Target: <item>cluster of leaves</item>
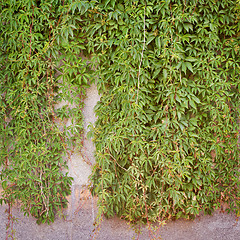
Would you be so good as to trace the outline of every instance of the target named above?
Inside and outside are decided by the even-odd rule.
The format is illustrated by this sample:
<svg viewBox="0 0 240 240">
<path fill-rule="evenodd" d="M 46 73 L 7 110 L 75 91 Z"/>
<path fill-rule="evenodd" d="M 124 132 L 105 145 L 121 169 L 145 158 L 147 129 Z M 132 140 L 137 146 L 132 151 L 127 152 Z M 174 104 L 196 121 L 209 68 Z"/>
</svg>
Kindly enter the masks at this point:
<svg viewBox="0 0 240 240">
<path fill-rule="evenodd" d="M 82 59 L 81 55 L 84 48 L 84 37 L 80 30 L 82 23 L 81 16 L 87 9 L 83 1 L 59 0 L 29 0 L 13 1 L 0 0 L 0 7 L 0 147 L 0 165 L 1 169 L 0 176 L 3 191 L 1 196 L 0 203 L 4 202 L 12 205 L 16 200 L 20 201 L 25 214 L 34 216 L 38 219 L 37 223 L 53 221 L 56 213 L 67 205 L 66 196 L 70 194 L 72 178 L 66 173 L 67 167 L 66 161 L 74 148 L 81 145 L 81 133 L 83 128 L 81 111 L 86 88 L 89 84 L 90 78 L 87 61 Z M 66 119 L 71 119 L 71 123 L 66 126 Z"/>
<path fill-rule="evenodd" d="M 86 87 L 94 75 L 98 77 L 98 88 L 102 96 L 96 110 L 98 117 L 94 131 L 96 150 L 96 164 L 92 176 L 93 190 L 99 197 L 100 210 L 108 216 L 118 215 L 132 222 L 141 221 L 154 221 L 163 219 L 195 216 L 201 209 L 209 213 L 222 202 L 228 202 L 230 210 L 239 211 L 239 167 L 237 138 L 238 134 L 239 68 L 239 22 L 235 0 L 218 1 L 214 0 L 170 0 L 164 1 L 132 0 L 128 1 L 104 0 L 89 1 L 73 0 L 41 0 L 5 1 L 1 0 L 0 43 L 0 152 L 1 180 L 3 191 L 0 201 L 13 205 L 16 199 L 21 201 L 23 211 L 38 218 L 38 222 L 53 221 L 56 211 L 66 206 L 66 195 L 70 194 L 71 177 L 61 171 L 67 168 L 66 160 L 76 146 L 81 146 L 82 117 L 81 110 Z M 81 58 L 86 46 L 96 68 L 95 74 L 89 74 L 89 63 Z M 71 119 L 71 124 L 66 125 L 66 119 Z M 62 107 L 56 104 L 62 102 Z"/>
<path fill-rule="evenodd" d="M 196 216 L 202 210 L 206 213 L 210 213 L 223 202 L 230 204 L 228 209 L 238 212 L 240 207 L 239 182 L 238 124 L 239 108 L 240 72 L 239 35 L 240 23 L 236 15 L 236 1 L 232 0 L 217 1 L 213 0 L 169 0 L 165 1 L 149 0 L 107 0 L 103 1 L 99 0 L 95 6 L 89 13 L 83 28 L 88 38 L 88 49 L 96 63 L 96 70 L 98 89 L 102 96 L 96 108 L 98 118 L 94 130 L 94 139 L 96 146 L 96 164 L 91 178 L 93 183 L 93 192 L 99 196 L 99 206 L 103 213 L 109 217 L 115 214 L 132 222 L 140 221 L 144 222 L 183 217 L 187 218 Z"/>
</svg>

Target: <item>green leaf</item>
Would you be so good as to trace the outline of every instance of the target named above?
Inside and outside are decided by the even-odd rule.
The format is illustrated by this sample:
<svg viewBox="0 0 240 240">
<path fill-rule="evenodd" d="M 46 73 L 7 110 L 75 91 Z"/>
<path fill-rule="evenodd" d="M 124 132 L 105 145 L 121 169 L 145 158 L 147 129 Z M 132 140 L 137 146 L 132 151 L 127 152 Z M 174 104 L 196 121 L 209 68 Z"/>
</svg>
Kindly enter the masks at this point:
<svg viewBox="0 0 240 240">
<path fill-rule="evenodd" d="M 4 190 L 8 189 L 7 188 L 7 181 L 3 181 L 2 184 L 3 191 Z"/>
<path fill-rule="evenodd" d="M 146 45 L 149 45 L 155 38 L 155 36 L 153 35 L 151 35 L 147 38 Z"/>
<path fill-rule="evenodd" d="M 185 63 L 188 69 L 193 73 L 193 71 L 192 64 L 189 62 L 187 62 Z"/>
<path fill-rule="evenodd" d="M 167 79 L 168 75 L 167 70 L 165 69 L 163 69 L 163 75 L 164 79 Z"/>
<path fill-rule="evenodd" d="M 189 56 L 187 57 L 186 57 L 185 61 L 188 62 L 196 62 L 198 60 L 196 58 Z"/>
<path fill-rule="evenodd" d="M 187 65 L 186 62 L 182 62 L 181 67 L 182 65 L 182 70 L 186 75 L 186 69 Z"/>
</svg>

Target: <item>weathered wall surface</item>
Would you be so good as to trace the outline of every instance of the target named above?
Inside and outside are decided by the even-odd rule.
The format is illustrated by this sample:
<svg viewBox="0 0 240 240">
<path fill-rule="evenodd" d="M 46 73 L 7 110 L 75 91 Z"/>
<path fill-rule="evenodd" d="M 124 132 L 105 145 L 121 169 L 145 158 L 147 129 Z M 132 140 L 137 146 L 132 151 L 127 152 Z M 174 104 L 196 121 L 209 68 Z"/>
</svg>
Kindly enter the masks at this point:
<svg viewBox="0 0 240 240">
<path fill-rule="evenodd" d="M 115 240 L 135 239 L 139 239 L 143 240 L 152 239 L 152 234 L 144 227 L 140 236 L 133 231 L 126 222 L 117 218 L 109 219 L 104 219 L 99 228 L 99 232 L 94 235 L 94 230 L 96 227 L 94 223 L 97 212 L 96 199 L 91 197 L 88 191 L 85 190 L 88 183 L 88 177 L 91 173 L 91 166 L 94 162 L 94 147 L 91 141 L 86 138 L 88 122 L 94 123 L 95 119 L 93 108 L 100 98 L 98 94 L 96 86 L 92 85 L 87 91 L 87 96 L 85 100 L 85 105 L 83 112 L 85 118 L 84 127 L 85 131 L 84 136 L 84 146 L 81 153 L 73 153 L 69 162 L 69 167 L 70 175 L 75 178 L 72 188 L 72 195 L 68 197 L 69 201 L 69 206 L 64 213 L 68 216 L 65 220 L 58 217 L 54 223 L 50 225 L 37 225 L 36 220 L 32 217 L 25 217 L 19 210 L 19 205 L 13 209 L 13 216 L 18 218 L 18 222 L 14 223 L 13 227 L 16 232 L 16 239 L 23 240 L 70 240 L 91 239 L 108 240 L 108 239 Z M 167 223 L 156 235 L 161 237 L 165 240 L 240 240 L 240 224 L 234 215 L 224 213 L 216 212 L 211 216 L 202 216 L 198 217 L 193 221 L 179 220 Z M 0 206 L 0 239 L 6 239 L 6 223 L 8 222 L 6 210 L 6 206 Z"/>
<path fill-rule="evenodd" d="M 84 120 L 83 147 L 81 153 L 76 152 L 72 155 L 70 160 L 68 164 L 69 166 L 70 175 L 74 178 L 74 183 L 75 187 L 79 187 L 84 186 L 88 184 L 88 178 L 91 173 L 91 167 L 94 163 L 94 153 L 95 149 L 93 144 L 91 140 L 87 138 L 87 132 L 89 131 L 88 127 L 89 123 L 90 123 L 94 124 L 95 120 L 94 107 L 99 100 L 100 100 L 100 96 L 98 94 L 97 88 L 94 84 L 91 87 L 87 89 L 87 93 L 85 101 L 85 105 L 83 110 Z"/>
<path fill-rule="evenodd" d="M 58 218 L 52 225 L 37 225 L 35 219 L 32 217 L 25 217 L 15 207 L 13 210 L 13 215 L 18 218 L 18 222 L 13 225 L 16 232 L 16 239 L 21 240 L 88 240 L 92 239 L 103 240 L 128 240 L 133 239 L 146 240 L 153 239 L 151 233 L 144 227 L 140 236 L 133 231 L 124 221 L 117 218 L 113 218 L 108 220 L 104 219 L 99 228 L 99 232 L 94 235 L 94 230 L 95 228 L 93 219 L 96 214 L 96 199 L 92 200 L 90 199 L 86 200 L 83 195 L 83 199 L 77 201 L 71 218 L 69 217 L 65 220 Z M 160 230 L 156 235 L 159 236 L 164 240 L 239 240 L 240 232 L 240 222 L 237 222 L 234 216 L 230 214 L 216 212 L 211 216 L 205 216 L 197 217 L 194 221 L 180 220 L 170 222 L 162 228 Z M 5 206 L 0 207 L 0 239 L 5 239 L 6 233 L 7 214 L 5 212 Z M 76 193 L 80 193 L 77 190 Z"/>
</svg>

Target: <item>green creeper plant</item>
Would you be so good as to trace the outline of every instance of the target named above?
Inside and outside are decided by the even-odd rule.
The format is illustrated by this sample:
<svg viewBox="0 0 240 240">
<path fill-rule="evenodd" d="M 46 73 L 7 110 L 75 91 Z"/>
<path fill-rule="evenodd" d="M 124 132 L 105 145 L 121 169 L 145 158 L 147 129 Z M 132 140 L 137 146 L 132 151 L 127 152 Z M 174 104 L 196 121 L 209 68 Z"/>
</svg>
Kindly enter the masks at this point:
<svg viewBox="0 0 240 240">
<path fill-rule="evenodd" d="M 239 49 L 239 31 L 240 23 L 237 17 L 236 1 L 172 0 L 163 1 L 133 0 L 129 1 L 99 0 L 86 19 L 83 29 L 88 37 L 88 49 L 96 63 L 97 86 L 102 98 L 96 107 L 97 121 L 93 131 L 96 148 L 96 164 L 92 175 L 93 193 L 98 195 L 100 211 L 108 217 L 116 215 L 133 222 L 146 222 L 183 217 L 188 218 L 196 216 L 202 210 L 206 213 L 210 213 L 222 203 L 228 203 L 229 209 L 239 214 L 239 154 L 238 149 L 239 87 L 240 60 Z"/>
<path fill-rule="evenodd" d="M 4 202 L 12 206 L 17 200 L 21 202 L 21 207 L 25 214 L 35 216 L 38 223 L 53 222 L 56 212 L 67 206 L 66 196 L 70 194 L 72 180 L 67 171 L 67 161 L 76 147 L 81 147 L 81 133 L 83 128 L 81 111 L 86 88 L 91 80 L 89 64 L 81 58 L 84 47 L 84 37 L 81 31 L 81 15 L 92 5 L 86 1 L 34 0 L 12 1 L 0 0 L 0 116 L 0 163 L 1 169 L 0 178 L 3 191 L 0 197 L 0 203 Z M 66 125 L 67 119 L 71 119 L 71 124 Z"/>
<path fill-rule="evenodd" d="M 96 146 L 96 164 L 92 175 L 93 193 L 98 195 L 100 212 L 109 217 L 115 214 L 132 222 L 144 222 L 183 217 L 187 218 L 196 216 L 200 210 L 210 213 L 223 202 L 229 203 L 229 210 L 239 212 L 239 165 L 237 139 L 238 138 L 239 94 L 239 20 L 235 1 L 174 0 L 160 1 L 136 0 L 124 1 L 107 0 L 91 1 L 25 0 L 20 2 L 2 0 L 0 7 L 0 75 L 1 79 L 0 86 L 0 148 L 1 182 L 3 190 L 1 201 L 12 205 L 16 200 L 20 200 L 23 211 L 36 217 L 39 223 L 53 221 L 56 212 L 67 205 L 66 195 L 70 194 L 71 178 L 61 170 L 68 168 L 65 159 L 70 157 L 73 149 L 81 146 L 82 117 L 81 112 L 85 89 L 95 76 L 102 98 L 95 109 L 98 117 L 94 131 L 94 139 Z M 95 73 L 91 72 L 92 65 L 81 57 L 83 53 L 92 55 L 92 62 L 95 66 Z M 64 125 L 69 117 L 72 122 L 69 126 Z M 59 107 L 59 102 L 66 103 L 63 107 Z"/>
</svg>

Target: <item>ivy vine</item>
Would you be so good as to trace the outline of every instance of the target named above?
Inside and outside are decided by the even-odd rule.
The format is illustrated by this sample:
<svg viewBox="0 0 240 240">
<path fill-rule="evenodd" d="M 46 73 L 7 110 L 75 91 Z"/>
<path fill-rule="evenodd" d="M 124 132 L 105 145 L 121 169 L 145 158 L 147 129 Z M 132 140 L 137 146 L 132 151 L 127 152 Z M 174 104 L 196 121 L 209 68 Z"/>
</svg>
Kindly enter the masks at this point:
<svg viewBox="0 0 240 240">
<path fill-rule="evenodd" d="M 191 218 L 199 214 L 202 210 L 206 213 L 210 213 L 224 202 L 229 204 L 229 209 L 239 214 L 239 160 L 238 139 L 240 59 L 239 50 L 239 30 L 240 24 L 236 9 L 236 1 L 227 0 L 221 1 L 212 0 L 208 1 L 199 0 L 185 1 L 177 0 L 157 1 L 137 0 L 123 1 L 98 1 L 85 28 L 86 33 L 89 38 L 88 48 L 97 63 L 96 70 L 98 88 L 102 96 L 96 108 L 97 120 L 93 133 L 96 146 L 96 164 L 91 178 L 93 183 L 93 193 L 98 195 L 100 210 L 108 217 L 116 215 L 133 222 L 146 222 L 177 218 Z"/>
<path fill-rule="evenodd" d="M 0 0 L 0 7 L 0 92 L 0 161 L 1 171 L 0 175 L 3 191 L 0 201 L 12 206 L 16 200 L 21 201 L 21 207 L 25 214 L 36 216 L 38 223 L 54 221 L 55 214 L 67 206 L 66 196 L 71 192 L 72 177 L 68 176 L 67 169 L 67 160 L 76 149 L 81 147 L 81 134 L 83 130 L 82 108 L 86 88 L 91 80 L 91 72 L 88 62 L 81 57 L 84 46 L 84 37 L 80 30 L 82 22 L 80 17 L 87 9 L 83 1 L 62 1 L 54 0 L 42 1 L 36 0 L 10 1 Z M 71 119 L 71 123 L 66 125 L 67 119 Z"/>
<path fill-rule="evenodd" d="M 238 137 L 239 99 L 239 17 L 236 6 L 236 1 L 230 0 L 217 1 L 213 0 L 169 0 L 165 1 L 147 0 L 98 0 L 94 1 L 68 0 L 43 0 L 0 1 L 0 9 L 0 130 L 0 177 L 3 190 L 0 201 L 12 205 L 18 199 L 25 214 L 31 214 L 37 218 L 39 223 L 53 221 L 56 213 L 67 205 L 66 197 L 70 192 L 72 179 L 63 169 L 67 169 L 67 160 L 76 149 L 81 147 L 81 133 L 83 128 L 81 111 L 86 88 L 96 77 L 101 99 L 96 107 L 97 121 L 93 132 L 96 149 L 96 163 L 91 178 L 93 186 L 92 193 L 98 195 L 100 211 L 108 217 L 117 215 L 132 222 L 147 222 L 180 217 L 190 218 L 196 216 L 202 210 L 208 214 L 225 202 L 229 204 L 229 209 L 239 214 L 239 157 L 237 141 Z M 82 54 L 91 55 L 91 61 L 82 59 Z M 71 119 L 71 125 L 66 125 L 67 119 Z M 58 103 L 67 103 L 62 108 Z"/>
</svg>

